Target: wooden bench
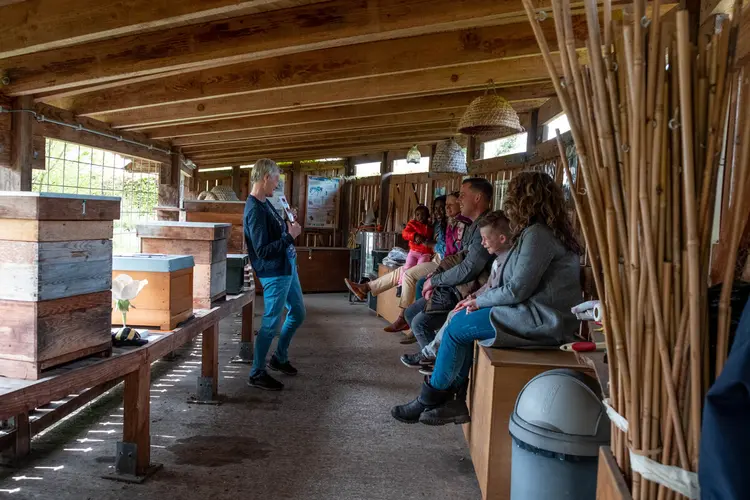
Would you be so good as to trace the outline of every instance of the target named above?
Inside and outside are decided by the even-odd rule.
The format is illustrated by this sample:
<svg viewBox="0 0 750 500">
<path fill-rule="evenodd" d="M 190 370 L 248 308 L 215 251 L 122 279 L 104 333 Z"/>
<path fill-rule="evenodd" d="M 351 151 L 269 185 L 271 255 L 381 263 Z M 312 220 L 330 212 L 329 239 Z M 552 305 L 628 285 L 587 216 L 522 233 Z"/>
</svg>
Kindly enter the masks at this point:
<svg viewBox="0 0 750 500">
<path fill-rule="evenodd" d="M 124 379 L 124 402 L 123 439 L 117 446 L 125 445 L 133 450 L 134 459 L 123 465 L 116 460 L 117 479 L 141 483 L 156 467 L 150 462 L 150 392 L 151 364 L 202 334 L 202 346 L 201 371 L 198 379 L 196 403 L 213 403 L 217 402 L 219 370 L 218 362 L 219 328 L 220 320 L 238 313 L 242 313 L 242 340 L 252 342 L 254 290 L 233 296 L 227 296 L 225 301 L 210 309 L 195 310 L 193 318 L 171 332 L 154 332 L 149 335 L 149 343 L 141 347 L 115 347 L 110 358 L 85 358 L 46 372 L 45 378 L 34 381 L 0 377 L 0 421 L 15 417 L 16 430 L 0 438 L 0 449 L 13 446 L 16 458 L 30 454 L 30 441 L 32 436 Z M 30 421 L 29 414 L 53 401 L 63 399 L 72 393 L 79 394 L 78 398 L 64 403 L 50 412 L 44 412 L 46 419 Z"/>
<path fill-rule="evenodd" d="M 511 457 L 512 443 L 508 429 L 509 419 L 514 409 L 517 396 L 523 387 L 535 376 L 551 369 L 566 368 L 590 372 L 590 368 L 580 365 L 573 354 L 557 350 L 519 350 L 486 348 L 478 346 L 472 370 L 468 404 L 470 408 L 472 422 L 464 425 L 464 433 L 468 443 L 475 471 L 484 500 L 505 500 L 510 498 Z"/>
<path fill-rule="evenodd" d="M 400 299 L 396 295 L 396 289 L 393 288 L 377 296 L 377 315 L 383 318 L 390 323 L 394 323 L 400 315 L 401 309 L 399 306 Z M 378 268 L 378 277 L 381 277 L 393 271 L 398 268 L 380 264 Z"/>
</svg>

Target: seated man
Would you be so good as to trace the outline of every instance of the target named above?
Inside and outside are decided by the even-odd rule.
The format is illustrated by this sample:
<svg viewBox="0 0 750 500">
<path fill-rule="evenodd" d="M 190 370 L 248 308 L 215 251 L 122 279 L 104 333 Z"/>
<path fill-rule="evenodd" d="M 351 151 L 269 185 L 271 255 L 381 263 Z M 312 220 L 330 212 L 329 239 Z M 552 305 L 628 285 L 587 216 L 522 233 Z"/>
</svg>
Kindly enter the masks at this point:
<svg viewBox="0 0 750 500">
<path fill-rule="evenodd" d="M 501 281 L 502 268 L 512 245 L 510 241 L 511 231 L 508 219 L 502 211 L 496 211 L 489 214 L 479 223 L 479 227 L 483 246 L 490 254 L 495 256 L 489 280 L 476 292 L 463 299 L 448 316 L 447 320 L 438 332 L 434 340 L 421 349 L 421 356 L 411 355 L 404 355 L 401 359 L 406 366 L 413 367 L 420 367 L 420 373 L 427 375 L 431 374 L 433 370 L 432 366 L 436 357 L 444 332 L 454 316 L 461 311 L 465 310 L 468 304 L 486 292 L 499 286 Z"/>
<path fill-rule="evenodd" d="M 488 277 L 493 261 L 492 257 L 482 244 L 482 237 L 478 227 L 489 211 L 493 196 L 492 186 L 486 179 L 476 178 L 464 179 L 460 192 L 461 213 L 473 221 L 472 225 L 465 230 L 461 252 L 452 258 L 450 264 L 442 263 L 437 272 L 426 281 L 423 293 L 424 297 L 413 304 L 406 310 L 406 318 L 422 349 L 434 339 L 436 333 L 445 322 L 449 312 L 457 305 L 458 300 L 448 305 L 442 304 L 438 306 L 432 296 L 438 286 L 446 296 L 456 295 L 449 288 L 461 288 L 460 294 L 464 297 L 478 288 L 466 290 L 476 285 L 478 279 Z M 409 364 L 413 363 L 418 366 L 422 360 L 421 351 L 409 358 Z"/>
</svg>

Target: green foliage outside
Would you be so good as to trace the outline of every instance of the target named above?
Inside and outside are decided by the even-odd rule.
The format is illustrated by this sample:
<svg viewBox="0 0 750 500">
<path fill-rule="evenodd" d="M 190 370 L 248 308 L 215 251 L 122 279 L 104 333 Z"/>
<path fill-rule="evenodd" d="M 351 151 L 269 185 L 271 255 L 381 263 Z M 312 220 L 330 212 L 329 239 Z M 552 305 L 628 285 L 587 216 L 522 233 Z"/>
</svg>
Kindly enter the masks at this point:
<svg viewBox="0 0 750 500">
<path fill-rule="evenodd" d="M 46 170 L 34 170 L 32 176 L 32 191 L 121 197 L 121 219 L 114 222 L 114 235 L 113 244 L 115 253 L 139 252 L 139 246 L 135 230 L 138 223 L 156 219 L 155 208 L 158 203 L 158 173 L 132 172 L 124 168 L 131 159 L 113 153 L 87 147 L 74 145 L 47 139 Z"/>
</svg>

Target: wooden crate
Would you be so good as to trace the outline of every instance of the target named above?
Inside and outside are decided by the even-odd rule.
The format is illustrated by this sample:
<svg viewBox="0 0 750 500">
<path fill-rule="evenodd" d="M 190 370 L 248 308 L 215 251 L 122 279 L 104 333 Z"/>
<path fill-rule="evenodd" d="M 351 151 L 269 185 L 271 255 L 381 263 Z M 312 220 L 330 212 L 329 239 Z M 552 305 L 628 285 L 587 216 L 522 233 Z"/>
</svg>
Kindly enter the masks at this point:
<svg viewBox="0 0 750 500">
<path fill-rule="evenodd" d="M 0 308 L 0 375 L 17 378 L 38 379 L 43 370 L 99 352 L 108 352 L 111 348 L 110 323 L 112 242 L 113 220 L 120 217 L 120 198 L 25 192 L 0 192 Z"/>
<path fill-rule="evenodd" d="M 211 308 L 211 303 L 226 296 L 226 271 L 227 239 L 231 230 L 231 225 L 226 223 L 172 222 L 163 221 L 137 225 L 137 233 L 141 240 L 141 252 L 174 255 L 192 255 L 195 261 L 193 280 L 193 307 L 201 309 Z"/>
<path fill-rule="evenodd" d="M 393 288 L 382 293 L 377 296 L 377 315 L 383 318 L 390 323 L 396 322 L 402 310 L 399 306 L 400 300 L 396 295 L 396 288 Z M 381 277 L 398 268 L 379 264 L 378 269 L 378 277 Z"/>
<path fill-rule="evenodd" d="M 232 225 L 231 233 L 228 238 L 228 253 L 235 254 L 247 253 L 247 249 L 244 236 L 243 225 L 245 202 L 239 201 L 233 201 L 185 200 L 184 204 L 185 216 L 187 222 L 197 222 L 228 223 Z"/>
<path fill-rule="evenodd" d="M 122 274 L 126 274 L 135 280 L 148 280 L 148 284 L 131 303 L 134 307 L 127 312 L 127 325 L 132 326 L 156 327 L 162 330 L 173 330 L 178 324 L 193 316 L 193 274 L 194 260 L 192 256 L 175 256 L 152 254 L 138 254 L 127 256 L 115 256 L 113 260 L 112 280 Z M 112 315 L 112 325 L 122 325 L 122 314 L 113 306 Z"/>
<path fill-rule="evenodd" d="M 520 350 L 479 347 L 470 378 L 468 401 L 472 422 L 463 426 L 470 453 L 481 491 L 483 500 L 509 500 L 510 494 L 512 440 L 508 429 L 510 417 L 514 409 L 517 397 L 522 388 L 535 376 L 552 369 L 567 368 L 590 372 L 588 368 L 580 365 L 572 354 L 557 350 Z"/>
</svg>

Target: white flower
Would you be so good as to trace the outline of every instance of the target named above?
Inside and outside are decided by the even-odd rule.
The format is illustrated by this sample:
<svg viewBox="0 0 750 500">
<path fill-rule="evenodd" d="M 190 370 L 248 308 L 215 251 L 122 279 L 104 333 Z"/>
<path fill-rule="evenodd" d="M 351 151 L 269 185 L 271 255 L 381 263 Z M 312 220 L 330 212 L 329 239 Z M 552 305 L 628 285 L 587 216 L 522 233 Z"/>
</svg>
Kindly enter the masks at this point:
<svg viewBox="0 0 750 500">
<path fill-rule="evenodd" d="M 112 285 L 112 294 L 116 300 L 125 300 L 129 301 L 134 299 L 148 283 L 148 280 L 134 280 L 128 275 L 122 274 L 113 280 Z"/>
</svg>

